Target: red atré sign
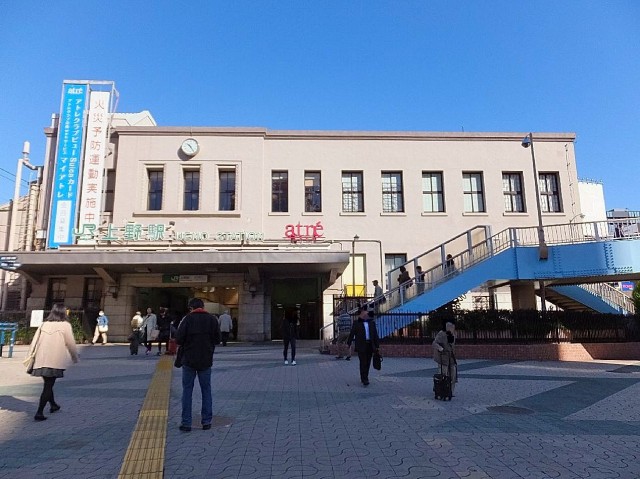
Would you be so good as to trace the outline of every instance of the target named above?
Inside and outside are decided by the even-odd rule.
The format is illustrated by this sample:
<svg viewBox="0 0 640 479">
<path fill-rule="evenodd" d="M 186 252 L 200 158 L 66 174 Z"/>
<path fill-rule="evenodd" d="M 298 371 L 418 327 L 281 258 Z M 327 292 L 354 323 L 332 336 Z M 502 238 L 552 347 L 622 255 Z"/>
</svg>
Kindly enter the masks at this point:
<svg viewBox="0 0 640 479">
<path fill-rule="evenodd" d="M 323 226 L 319 220 L 317 223 L 313 224 L 304 225 L 299 222 L 296 224 L 287 224 L 285 227 L 285 237 L 290 239 L 291 241 L 304 240 L 316 240 L 324 237 L 323 232 Z"/>
</svg>

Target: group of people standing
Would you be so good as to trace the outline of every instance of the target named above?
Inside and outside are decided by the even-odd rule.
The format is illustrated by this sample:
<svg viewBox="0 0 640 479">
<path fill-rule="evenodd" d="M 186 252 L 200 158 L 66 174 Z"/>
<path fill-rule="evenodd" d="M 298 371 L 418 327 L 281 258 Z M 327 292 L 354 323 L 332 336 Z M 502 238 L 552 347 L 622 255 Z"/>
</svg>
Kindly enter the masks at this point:
<svg viewBox="0 0 640 479">
<path fill-rule="evenodd" d="M 179 316 L 172 314 L 169 309 L 165 307 L 161 307 L 157 316 L 151 307 L 148 307 L 144 318 L 138 310 L 131 321 L 132 334 L 130 341 L 138 341 L 144 344 L 146 349 L 146 355 L 151 354 L 152 350 L 153 342 L 157 341 L 157 356 L 162 355 L 162 345 L 165 344 L 165 351 L 169 352 L 169 342 L 177 328 L 180 321 Z M 131 355 L 137 355 L 137 348 L 131 348 Z"/>
</svg>

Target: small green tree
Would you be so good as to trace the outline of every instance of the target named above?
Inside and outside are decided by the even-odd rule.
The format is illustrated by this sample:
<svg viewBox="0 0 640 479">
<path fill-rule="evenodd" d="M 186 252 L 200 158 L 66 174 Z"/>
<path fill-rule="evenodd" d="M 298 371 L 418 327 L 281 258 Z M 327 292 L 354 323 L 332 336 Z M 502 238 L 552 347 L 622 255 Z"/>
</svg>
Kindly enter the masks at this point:
<svg viewBox="0 0 640 479">
<path fill-rule="evenodd" d="M 632 298 L 635 308 L 635 310 L 636 314 L 640 314 L 640 281 L 637 281 L 634 288 L 632 292 Z"/>
</svg>

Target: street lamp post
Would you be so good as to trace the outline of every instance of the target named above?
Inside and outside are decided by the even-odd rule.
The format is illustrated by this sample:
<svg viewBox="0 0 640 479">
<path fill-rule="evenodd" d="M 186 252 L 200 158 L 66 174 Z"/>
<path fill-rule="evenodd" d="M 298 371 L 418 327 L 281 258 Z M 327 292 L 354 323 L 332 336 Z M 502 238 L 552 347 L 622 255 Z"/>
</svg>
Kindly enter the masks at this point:
<svg viewBox="0 0 640 479">
<path fill-rule="evenodd" d="M 538 171 L 537 170 L 532 133 L 530 132 L 522 141 L 521 145 L 525 148 L 531 148 L 531 153 L 533 169 L 536 201 L 537 208 L 538 222 L 539 257 L 540 260 L 544 260 L 548 259 L 548 248 L 545 241 L 545 237 L 542 218 L 542 213 L 540 200 L 539 183 Z"/>
<path fill-rule="evenodd" d="M 355 245 L 359 238 L 360 237 L 356 234 L 353 238 L 352 245 L 352 289 L 353 297 L 357 296 L 356 295 L 355 270 Z"/>
</svg>

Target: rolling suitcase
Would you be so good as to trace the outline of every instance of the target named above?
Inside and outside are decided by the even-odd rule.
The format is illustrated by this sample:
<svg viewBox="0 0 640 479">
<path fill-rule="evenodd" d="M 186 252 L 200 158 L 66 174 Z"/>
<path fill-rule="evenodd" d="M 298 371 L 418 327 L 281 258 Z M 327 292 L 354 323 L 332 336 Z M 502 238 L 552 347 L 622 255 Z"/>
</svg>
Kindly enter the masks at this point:
<svg viewBox="0 0 640 479">
<path fill-rule="evenodd" d="M 440 373 L 433 376 L 433 380 L 434 384 L 433 388 L 435 399 L 447 400 L 451 400 L 452 396 L 451 383 L 451 377 L 445 374 L 443 363 L 440 366 Z M 451 358 L 449 358 L 449 362 L 451 362 Z"/>
<path fill-rule="evenodd" d="M 166 353 L 166 354 L 171 355 L 175 355 L 177 350 L 177 344 L 175 339 L 174 338 L 170 338 L 168 342 L 168 347 Z"/>
</svg>

